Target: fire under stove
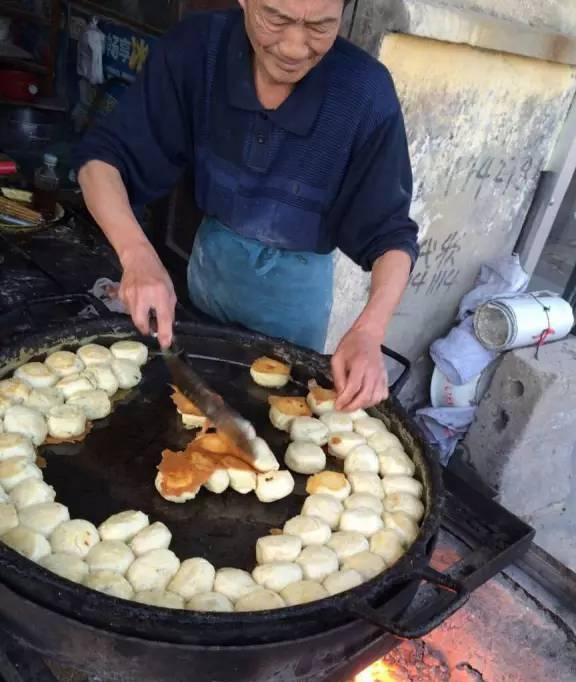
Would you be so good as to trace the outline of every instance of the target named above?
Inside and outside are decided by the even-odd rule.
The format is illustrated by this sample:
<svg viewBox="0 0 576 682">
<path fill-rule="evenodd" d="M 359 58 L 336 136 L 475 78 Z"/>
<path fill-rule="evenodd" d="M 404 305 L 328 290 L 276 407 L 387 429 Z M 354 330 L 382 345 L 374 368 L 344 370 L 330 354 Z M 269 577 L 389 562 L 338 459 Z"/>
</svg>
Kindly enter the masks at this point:
<svg viewBox="0 0 576 682">
<path fill-rule="evenodd" d="M 106 312 L 88 293 L 96 280 L 104 275 L 118 281 L 119 271 L 114 255 L 97 230 L 86 219 L 76 216 L 51 230 L 34 234 L 0 233 L 0 344 L 48 327 L 55 321 L 97 318 Z M 576 583 L 572 574 L 564 571 L 546 555 L 533 547 L 534 530 L 502 507 L 456 472 L 444 469 L 443 474 L 445 489 L 445 503 L 441 518 L 441 531 L 431 562 L 472 594 L 514 563 L 534 578 L 549 581 L 559 597 L 569 601 L 576 599 Z M 88 677 L 82 671 L 66 669 L 51 659 L 49 652 L 37 653 L 18 641 L 6 623 L 0 621 L 0 682 L 108 682 L 122 679 L 104 665 L 102 670 Z M 383 671 L 385 667 L 369 667 L 402 647 L 402 638 L 375 628 L 373 636 L 360 646 L 345 648 L 340 662 L 314 680 L 318 682 L 385 682 L 398 679 Z M 416 641 L 439 625 L 453 594 L 428 584 L 423 584 L 402 619 L 402 637 Z M 484 680 L 483 676 L 473 677 L 425 677 L 421 673 L 407 679 L 417 682 L 424 680 Z M 273 677 L 274 682 L 308 682 L 311 678 L 306 674 L 285 676 L 280 672 Z M 485 682 L 502 682 L 506 679 L 521 682 L 540 682 L 540 678 L 519 677 L 486 678 Z M 303 672 L 310 652 L 303 650 L 301 654 Z M 181 308 L 181 315 L 194 320 L 194 312 Z M 154 678 L 141 678 L 141 682 L 165 682 Z M 191 672 L 190 681 L 205 682 Z M 501 616 L 496 611 L 493 616 L 496 622 Z M 460 635 L 456 630 L 453 635 L 456 640 Z"/>
</svg>

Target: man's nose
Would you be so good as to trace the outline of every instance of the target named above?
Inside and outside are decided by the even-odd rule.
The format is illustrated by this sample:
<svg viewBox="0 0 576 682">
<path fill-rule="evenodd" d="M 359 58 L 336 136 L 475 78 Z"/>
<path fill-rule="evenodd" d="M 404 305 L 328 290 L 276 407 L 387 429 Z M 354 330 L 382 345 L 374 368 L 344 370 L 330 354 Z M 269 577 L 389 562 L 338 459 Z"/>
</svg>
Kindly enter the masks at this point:
<svg viewBox="0 0 576 682">
<path fill-rule="evenodd" d="M 298 25 L 294 25 L 285 30 L 281 41 L 278 48 L 279 54 L 281 58 L 287 61 L 299 62 L 308 58 L 310 54 L 310 50 L 308 46 L 307 33 L 305 27 Z"/>
</svg>

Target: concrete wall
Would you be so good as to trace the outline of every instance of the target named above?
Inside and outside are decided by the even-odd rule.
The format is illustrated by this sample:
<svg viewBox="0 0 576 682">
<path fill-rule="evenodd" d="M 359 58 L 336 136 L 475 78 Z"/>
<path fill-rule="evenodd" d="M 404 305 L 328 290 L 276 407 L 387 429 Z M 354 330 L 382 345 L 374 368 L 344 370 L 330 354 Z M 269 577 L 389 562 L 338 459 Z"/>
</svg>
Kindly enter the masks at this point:
<svg viewBox="0 0 576 682">
<path fill-rule="evenodd" d="M 574 95 L 575 84 L 573 67 L 406 35 L 390 34 L 382 40 L 379 56 L 393 74 L 404 109 L 415 176 L 414 218 L 420 222 L 422 254 L 411 280 L 410 287 L 392 325 L 387 344 L 414 359 L 425 355 L 430 343 L 449 328 L 461 296 L 471 288 L 481 263 L 500 254 L 512 251 L 541 173 L 554 144 Z M 337 260 L 335 305 L 329 340 L 330 351 L 361 310 L 367 295 L 369 279 L 340 254 Z M 404 395 L 406 403 L 422 399 L 428 382 L 425 362 Z"/>
</svg>

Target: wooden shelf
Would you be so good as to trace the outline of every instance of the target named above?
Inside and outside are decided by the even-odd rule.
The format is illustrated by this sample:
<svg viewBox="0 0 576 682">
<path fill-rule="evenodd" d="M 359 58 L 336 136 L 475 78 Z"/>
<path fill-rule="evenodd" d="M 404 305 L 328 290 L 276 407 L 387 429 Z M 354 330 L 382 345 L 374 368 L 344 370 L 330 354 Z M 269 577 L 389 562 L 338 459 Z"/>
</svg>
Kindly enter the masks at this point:
<svg viewBox="0 0 576 682">
<path fill-rule="evenodd" d="M 71 0 L 71 4 L 79 9 L 92 13 L 96 16 L 106 20 L 111 20 L 127 26 L 135 30 L 143 32 L 155 36 L 159 36 L 163 34 L 165 30 L 149 24 L 135 20 L 115 10 L 104 7 L 96 1 L 90 0 Z"/>
<path fill-rule="evenodd" d="M 36 13 L 23 10 L 10 6 L 0 6 L 0 16 L 5 16 L 26 21 L 42 26 L 49 27 L 51 23 L 50 19 L 46 17 Z"/>
<path fill-rule="evenodd" d="M 22 101 L 6 99 L 0 97 L 0 106 L 26 107 L 41 110 L 59 112 L 67 112 L 67 106 L 63 101 L 52 98 L 45 98 L 39 97 L 32 101 Z"/>
<path fill-rule="evenodd" d="M 46 66 L 30 60 L 1 55 L 0 56 L 0 64 L 10 66 L 17 70 L 27 71 L 43 75 L 49 75 L 49 68 Z"/>
</svg>

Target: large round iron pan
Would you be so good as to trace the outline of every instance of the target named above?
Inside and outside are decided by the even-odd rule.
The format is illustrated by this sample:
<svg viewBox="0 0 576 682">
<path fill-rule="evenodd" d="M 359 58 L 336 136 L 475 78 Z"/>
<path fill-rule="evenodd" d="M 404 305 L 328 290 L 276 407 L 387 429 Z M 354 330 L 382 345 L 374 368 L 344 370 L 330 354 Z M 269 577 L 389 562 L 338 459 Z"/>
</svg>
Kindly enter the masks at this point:
<svg viewBox="0 0 576 682">
<path fill-rule="evenodd" d="M 152 340 L 148 342 L 154 356 L 144 371 L 144 382 L 119 404 L 109 419 L 98 425 L 83 444 L 45 448 L 45 479 L 56 487 L 58 500 L 69 506 L 72 518 L 86 518 L 98 524 L 112 513 L 131 508 L 141 509 L 154 520 L 164 521 L 174 533 L 173 548 L 180 557 L 205 556 L 218 567 L 233 566 L 249 569 L 253 566 L 255 540 L 299 512 L 305 493 L 305 477 L 298 476 L 294 495 L 271 505 L 261 505 L 254 496 L 241 496 L 230 491 L 219 497 L 202 492 L 194 502 L 179 506 L 163 501 L 154 490 L 155 467 L 163 447 L 181 447 L 190 436 L 181 427 L 169 397 L 168 376 Z M 342 625 L 359 616 L 385 626 L 371 609 L 381 606 L 411 583 L 419 582 L 427 566 L 439 526 L 443 495 L 440 471 L 435 454 L 429 450 L 403 408 L 392 398 L 372 413 L 386 421 L 414 459 L 424 490 L 426 513 L 418 540 L 395 566 L 374 579 L 346 593 L 304 606 L 253 614 L 208 614 L 160 609 L 115 599 L 59 578 L 0 544 L 0 581 L 28 599 L 76 620 L 131 636 L 196 645 L 258 644 L 295 639 Z M 302 395 L 310 378 L 329 384 L 328 363 L 324 356 L 255 334 L 195 323 L 182 323 L 177 326 L 178 339 L 199 372 L 230 404 L 251 420 L 282 462 L 287 436 L 272 429 L 267 416 L 267 391 L 252 383 L 247 369 L 255 358 L 265 354 L 289 361 L 294 367 L 292 384 L 284 391 Z M 5 374 L 18 365 L 56 348 L 75 348 L 92 340 L 108 344 L 120 338 L 139 338 L 125 318 L 72 324 L 65 329 L 27 338 L 0 351 L 0 366 Z"/>
</svg>

